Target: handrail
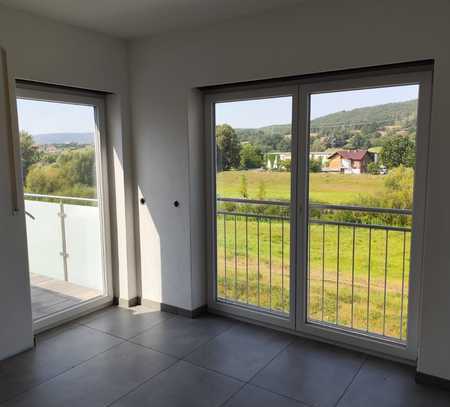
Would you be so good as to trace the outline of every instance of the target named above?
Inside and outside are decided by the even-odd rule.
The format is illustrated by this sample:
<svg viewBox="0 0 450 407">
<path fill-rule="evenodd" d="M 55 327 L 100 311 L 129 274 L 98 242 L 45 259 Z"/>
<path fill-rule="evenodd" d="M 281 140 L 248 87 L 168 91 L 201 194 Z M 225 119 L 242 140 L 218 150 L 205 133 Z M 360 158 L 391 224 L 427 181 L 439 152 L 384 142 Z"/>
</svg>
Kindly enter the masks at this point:
<svg viewBox="0 0 450 407">
<path fill-rule="evenodd" d="M 290 219 L 289 217 L 285 216 L 269 215 L 265 214 L 251 213 L 240 212 L 236 212 L 218 211 L 217 214 L 227 216 L 247 217 L 248 218 L 260 218 L 278 220 L 284 220 L 289 221 Z"/>
<path fill-rule="evenodd" d="M 315 219 L 309 219 L 309 223 L 313 224 L 326 225 L 345 226 L 359 228 L 377 229 L 382 230 L 400 231 L 405 232 L 410 232 L 411 228 L 399 226 L 382 225 L 376 224 L 371 224 L 357 223 L 342 221 L 325 220 Z"/>
<path fill-rule="evenodd" d="M 318 204 L 310 204 L 309 206 L 310 208 L 319 209 L 343 210 L 351 211 L 368 212 L 382 213 L 397 214 L 410 215 L 412 214 L 412 210 L 407 209 L 387 208 L 367 207 L 347 205 Z"/>
<path fill-rule="evenodd" d="M 322 209 L 353 211 L 366 212 L 380 213 L 402 215 L 412 215 L 412 210 L 408 209 L 386 208 L 368 207 L 348 205 L 322 204 L 313 203 L 309 204 L 309 209 Z M 223 202 L 227 202 L 247 204 L 272 205 L 280 206 L 284 206 L 288 207 L 291 206 L 290 202 L 285 201 L 269 200 L 259 200 L 240 198 L 228 198 L 218 197 L 217 201 Z"/>
<path fill-rule="evenodd" d="M 61 196 L 53 195 L 36 194 L 30 193 L 24 193 L 25 198 L 26 197 L 43 198 L 65 200 L 83 201 L 86 202 L 98 202 L 98 199 L 90 198 L 70 197 Z"/>
<path fill-rule="evenodd" d="M 290 202 L 285 201 L 269 200 L 259 200 L 240 198 L 227 198 L 217 197 L 217 201 L 226 202 L 233 202 L 247 204 L 253 204 L 268 205 L 287 206 L 291 206 Z"/>
</svg>

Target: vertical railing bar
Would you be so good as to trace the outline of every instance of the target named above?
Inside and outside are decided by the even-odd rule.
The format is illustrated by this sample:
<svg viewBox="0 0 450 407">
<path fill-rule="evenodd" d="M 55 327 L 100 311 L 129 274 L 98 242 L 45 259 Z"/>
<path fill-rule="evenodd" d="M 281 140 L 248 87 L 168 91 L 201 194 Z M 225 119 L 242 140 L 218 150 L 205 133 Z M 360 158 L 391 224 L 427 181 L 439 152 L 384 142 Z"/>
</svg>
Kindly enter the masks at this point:
<svg viewBox="0 0 450 407">
<path fill-rule="evenodd" d="M 281 290 L 281 292 L 282 312 L 284 312 L 284 263 L 284 221 L 285 220 L 281 219 L 281 224 L 282 228 L 281 233 L 281 267 L 282 271 Z"/>
<path fill-rule="evenodd" d="M 340 225 L 338 225 L 337 228 L 337 268 L 336 273 L 337 271 L 336 282 L 336 325 L 339 325 L 339 275 L 340 269 L 339 271 L 340 265 Z"/>
<path fill-rule="evenodd" d="M 386 313 L 387 293 L 387 275 L 388 267 L 387 263 L 388 255 L 388 240 L 389 232 L 390 231 L 386 230 L 386 236 L 385 241 L 386 239 L 385 254 L 385 266 L 384 287 L 384 295 L 383 316 L 383 336 L 385 336 Z"/>
<path fill-rule="evenodd" d="M 403 250 L 402 271 L 402 282 L 401 301 L 400 322 L 400 340 L 404 339 L 403 338 L 403 317 L 404 297 L 404 291 L 405 271 L 405 266 L 406 246 L 406 231 L 404 231 L 403 234 Z"/>
<path fill-rule="evenodd" d="M 234 300 L 236 301 L 238 300 L 237 293 L 237 215 L 235 215 L 234 218 Z"/>
<path fill-rule="evenodd" d="M 308 223 L 308 260 L 307 281 L 307 315 L 309 315 L 309 309 L 311 293 L 311 285 L 310 281 L 311 277 L 311 230 L 311 223 Z"/>
<path fill-rule="evenodd" d="M 269 309 L 272 310 L 272 221 L 269 217 Z"/>
<path fill-rule="evenodd" d="M 224 285 L 225 299 L 227 299 L 227 244 L 226 225 L 226 214 L 223 214 L 224 220 L 224 272 L 225 278 Z"/>
<path fill-rule="evenodd" d="M 60 214 L 59 212 L 60 219 L 61 233 L 62 243 L 61 241 L 62 247 L 62 252 L 60 253 L 63 259 L 63 265 L 64 281 L 68 282 L 68 268 L 67 259 L 68 255 L 67 250 L 67 245 L 66 234 L 65 221 L 66 215 L 65 213 L 63 200 L 60 200 Z"/>
<path fill-rule="evenodd" d="M 248 217 L 245 217 L 246 227 L 246 299 L 247 305 L 249 302 L 249 282 L 248 263 Z"/>
<path fill-rule="evenodd" d="M 325 224 L 323 224 L 322 233 L 322 277 L 321 298 L 321 314 L 322 314 L 321 319 L 323 322 L 324 318 L 324 310 L 325 302 L 324 298 L 325 272 Z"/>
<path fill-rule="evenodd" d="M 257 294 L 258 308 L 260 305 L 260 226 L 259 217 L 257 217 Z"/>
<path fill-rule="evenodd" d="M 369 228 L 369 237 L 368 258 L 368 282 L 367 303 L 367 327 L 366 331 L 369 332 L 369 328 L 370 308 L 370 295 L 371 275 L 371 241 L 372 235 L 371 237 L 372 232 L 372 228 Z"/>
<path fill-rule="evenodd" d="M 351 326 L 353 329 L 354 323 L 354 275 L 355 255 L 355 237 L 356 229 L 354 225 L 353 227 L 352 242 L 352 276 L 351 297 Z"/>
</svg>

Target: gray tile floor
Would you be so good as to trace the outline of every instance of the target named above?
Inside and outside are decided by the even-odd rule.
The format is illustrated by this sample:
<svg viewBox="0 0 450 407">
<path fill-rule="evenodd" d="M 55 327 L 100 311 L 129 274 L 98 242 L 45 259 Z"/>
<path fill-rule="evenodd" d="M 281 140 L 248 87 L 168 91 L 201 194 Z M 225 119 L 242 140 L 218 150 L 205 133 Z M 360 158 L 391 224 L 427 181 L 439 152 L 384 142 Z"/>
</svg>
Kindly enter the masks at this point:
<svg viewBox="0 0 450 407">
<path fill-rule="evenodd" d="M 342 349 L 222 318 L 208 315 L 195 319 L 189 319 L 142 307 L 134 307 L 129 309 L 114 307 L 40 335 L 35 349 L 0 363 L 0 406 L 42 407 L 71 406 L 94 407 L 98 406 L 207 407 L 264 407 L 269 406 L 284 407 L 327 406 L 350 407 L 433 407 L 450 406 L 450 393 L 437 388 L 418 385 L 414 382 L 414 369 Z"/>
</svg>

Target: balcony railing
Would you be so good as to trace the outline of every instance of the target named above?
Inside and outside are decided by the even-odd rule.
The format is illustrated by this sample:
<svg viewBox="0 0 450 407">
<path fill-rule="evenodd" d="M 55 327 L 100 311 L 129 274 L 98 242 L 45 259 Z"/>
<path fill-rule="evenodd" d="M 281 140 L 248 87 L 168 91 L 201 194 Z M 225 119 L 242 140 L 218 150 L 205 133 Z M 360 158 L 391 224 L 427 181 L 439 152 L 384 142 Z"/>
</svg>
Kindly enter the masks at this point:
<svg viewBox="0 0 450 407">
<path fill-rule="evenodd" d="M 403 342 L 406 338 L 411 228 L 411 211 L 404 209 L 372 208 L 338 205 L 309 204 L 308 263 L 307 287 L 308 320 Z M 242 304 L 277 314 L 289 315 L 290 281 L 290 206 L 289 202 L 226 198 L 217 198 L 217 292 L 220 300 Z"/>
<path fill-rule="evenodd" d="M 30 272 L 59 280 L 66 281 L 85 287 L 102 291 L 103 287 L 102 258 L 99 208 L 97 199 L 34 194 L 25 193 L 25 208 L 27 216 L 27 236 Z"/>
</svg>

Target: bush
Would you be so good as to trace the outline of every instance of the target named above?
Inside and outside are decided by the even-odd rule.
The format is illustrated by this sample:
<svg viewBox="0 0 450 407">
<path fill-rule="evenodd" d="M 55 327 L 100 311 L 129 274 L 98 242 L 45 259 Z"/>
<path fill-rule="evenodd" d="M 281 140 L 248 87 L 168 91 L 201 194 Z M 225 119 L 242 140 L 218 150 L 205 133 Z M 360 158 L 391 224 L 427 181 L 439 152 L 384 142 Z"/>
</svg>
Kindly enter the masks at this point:
<svg viewBox="0 0 450 407">
<path fill-rule="evenodd" d="M 367 169 L 368 173 L 373 175 L 380 174 L 380 169 L 381 169 L 379 164 L 374 162 L 372 162 L 368 164 Z"/>
<path fill-rule="evenodd" d="M 320 160 L 310 159 L 309 162 L 309 171 L 314 173 L 321 172 L 322 168 L 322 164 Z"/>
<path fill-rule="evenodd" d="M 280 168 L 285 171 L 290 171 L 291 169 L 291 160 L 283 160 L 281 161 L 280 162 Z"/>
<path fill-rule="evenodd" d="M 242 197 L 244 198 L 248 198 L 248 186 L 247 177 L 244 175 L 241 176 L 241 181 L 240 192 Z"/>
</svg>

